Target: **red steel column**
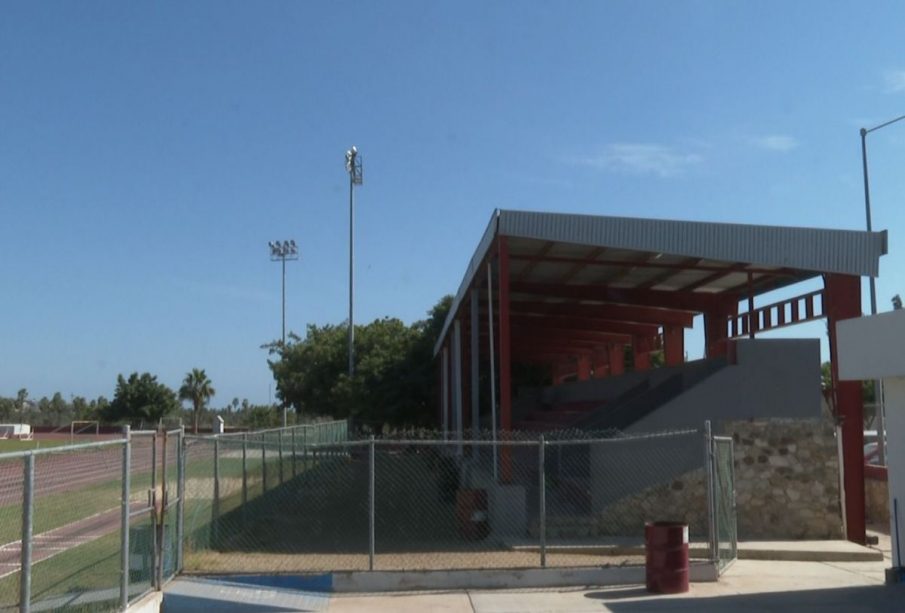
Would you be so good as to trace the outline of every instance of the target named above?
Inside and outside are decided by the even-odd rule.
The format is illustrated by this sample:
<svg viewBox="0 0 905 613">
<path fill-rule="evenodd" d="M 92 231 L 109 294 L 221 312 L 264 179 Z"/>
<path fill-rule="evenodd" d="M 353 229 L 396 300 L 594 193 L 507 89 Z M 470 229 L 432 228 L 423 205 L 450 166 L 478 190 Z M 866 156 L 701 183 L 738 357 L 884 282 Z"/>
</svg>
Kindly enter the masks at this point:
<svg viewBox="0 0 905 613">
<path fill-rule="evenodd" d="M 577 377 L 579 381 L 586 381 L 590 379 L 591 371 L 591 360 L 589 355 L 581 355 L 578 359 Z"/>
<path fill-rule="evenodd" d="M 633 337 L 632 348 L 633 346 L 633 362 L 635 371 L 644 371 L 649 370 L 651 366 L 650 353 L 651 346 L 650 339 L 642 337 Z"/>
<path fill-rule="evenodd" d="M 664 326 L 664 344 L 665 362 L 666 366 L 676 366 L 681 365 L 684 361 L 684 329 L 679 326 Z"/>
<path fill-rule="evenodd" d="M 500 428 L 504 433 L 504 441 L 512 427 L 511 353 L 510 325 L 509 276 L 509 252 L 507 236 L 498 236 L 499 266 L 499 308 L 500 404 Z M 504 482 L 511 482 L 511 448 L 507 446 L 501 449 L 501 477 Z"/>
<path fill-rule="evenodd" d="M 726 299 L 730 301 L 722 308 L 704 312 L 705 339 L 705 353 L 707 358 L 711 358 L 721 356 L 726 356 L 728 352 L 728 321 L 729 317 L 738 313 L 738 303 L 737 299 Z"/>
<path fill-rule="evenodd" d="M 608 374 L 608 363 L 609 365 L 608 354 L 605 350 L 595 353 L 593 366 L 594 372 L 594 378 L 597 379 L 605 378 Z"/>
<path fill-rule="evenodd" d="M 846 532 L 848 540 L 862 544 L 866 543 L 863 437 L 863 404 L 860 381 L 839 381 L 837 366 L 836 325 L 838 321 L 861 316 L 861 281 L 859 277 L 844 275 L 825 275 L 824 309 L 828 319 L 831 367 L 836 413 L 841 422 L 842 434 L 844 486 L 845 490 Z"/>
<path fill-rule="evenodd" d="M 614 344 L 609 346 L 609 354 L 610 376 L 616 376 L 624 373 L 624 363 L 625 359 L 624 350 L 624 346 L 620 344 Z"/>
</svg>

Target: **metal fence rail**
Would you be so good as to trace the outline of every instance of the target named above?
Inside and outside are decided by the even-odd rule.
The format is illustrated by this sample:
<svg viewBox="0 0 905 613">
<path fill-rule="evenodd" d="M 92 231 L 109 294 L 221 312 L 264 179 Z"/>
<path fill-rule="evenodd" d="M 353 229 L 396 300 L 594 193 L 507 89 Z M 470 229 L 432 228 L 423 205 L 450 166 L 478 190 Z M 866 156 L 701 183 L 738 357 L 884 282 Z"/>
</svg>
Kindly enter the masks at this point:
<svg viewBox="0 0 905 613">
<path fill-rule="evenodd" d="M 714 561 L 713 500 L 729 500 L 714 492 L 709 432 L 692 431 L 549 440 L 502 433 L 499 440 L 374 439 L 330 442 L 292 441 L 291 429 L 241 437 L 187 438 L 185 450 L 185 566 L 191 570 L 214 572 L 294 572 L 348 570 L 412 570 L 644 564 L 643 529 L 646 521 L 675 520 L 690 524 L 693 557 Z"/>
<path fill-rule="evenodd" d="M 155 513 L 153 491 L 160 468 L 168 465 L 160 454 L 166 452 L 173 462 L 178 461 L 182 430 L 169 433 L 175 440 L 169 451 L 162 451 L 163 434 L 131 431 L 127 428 L 122 439 L 4 454 L 0 456 L 0 610 L 119 611 L 151 589 L 159 588 L 165 575 L 156 574 L 157 544 L 165 514 Z M 179 516 L 174 506 L 171 517 Z M 163 493 L 169 489 L 158 483 Z"/>
</svg>

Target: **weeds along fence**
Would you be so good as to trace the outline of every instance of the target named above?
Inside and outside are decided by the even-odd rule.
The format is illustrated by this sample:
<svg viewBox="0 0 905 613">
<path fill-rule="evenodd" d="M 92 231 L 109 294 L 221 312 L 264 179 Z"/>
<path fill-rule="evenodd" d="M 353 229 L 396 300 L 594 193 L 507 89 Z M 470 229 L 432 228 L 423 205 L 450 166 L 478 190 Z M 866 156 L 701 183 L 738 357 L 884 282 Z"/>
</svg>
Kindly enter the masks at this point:
<svg viewBox="0 0 905 613">
<path fill-rule="evenodd" d="M 163 433 L 125 431 L 121 439 L 21 452 L 0 454 L 0 610 L 102 611 L 123 609 L 176 573 L 180 567 L 177 526 L 181 502 L 178 485 L 181 464 L 182 430 Z"/>
<path fill-rule="evenodd" d="M 714 442 L 707 429 L 626 436 L 609 432 L 606 437 L 545 439 L 505 432 L 499 440 L 386 439 L 348 440 L 348 432 L 338 426 L 319 433 L 279 430 L 252 436 L 186 437 L 185 569 L 200 572 L 303 572 L 349 570 L 423 570 L 565 566 L 636 565 L 644 564 L 643 528 L 647 521 L 673 520 L 689 524 L 693 558 L 714 562 L 732 548 L 718 547 L 717 538 L 732 538 L 732 531 L 718 528 L 717 521 L 731 521 L 730 483 L 714 491 Z"/>
</svg>

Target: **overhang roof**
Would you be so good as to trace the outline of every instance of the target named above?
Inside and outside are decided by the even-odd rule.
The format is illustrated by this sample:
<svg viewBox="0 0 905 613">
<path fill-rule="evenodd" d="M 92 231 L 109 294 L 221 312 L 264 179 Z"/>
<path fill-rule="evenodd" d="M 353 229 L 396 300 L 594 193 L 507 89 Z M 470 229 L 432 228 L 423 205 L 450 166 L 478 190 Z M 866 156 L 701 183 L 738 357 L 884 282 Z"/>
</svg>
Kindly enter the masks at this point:
<svg viewBox="0 0 905 613">
<path fill-rule="evenodd" d="M 456 313 L 497 236 L 508 236 L 510 259 L 510 293 L 512 300 L 543 302 L 553 306 L 564 299 L 576 304 L 598 305 L 603 303 L 636 304 L 632 297 L 649 290 L 654 294 L 684 296 L 687 311 L 697 311 L 695 298 L 700 295 L 763 293 L 826 273 L 860 276 L 878 276 L 879 257 L 887 252 L 887 232 L 877 232 L 681 221 L 502 210 L 496 210 L 468 266 L 433 352 L 438 352 Z"/>
</svg>

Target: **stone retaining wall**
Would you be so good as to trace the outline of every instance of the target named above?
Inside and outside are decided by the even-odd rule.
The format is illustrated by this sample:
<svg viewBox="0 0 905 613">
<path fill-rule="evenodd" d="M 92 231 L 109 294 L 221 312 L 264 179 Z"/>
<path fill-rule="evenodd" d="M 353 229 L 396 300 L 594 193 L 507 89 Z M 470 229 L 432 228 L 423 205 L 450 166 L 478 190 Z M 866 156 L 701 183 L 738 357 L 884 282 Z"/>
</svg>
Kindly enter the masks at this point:
<svg viewBox="0 0 905 613">
<path fill-rule="evenodd" d="M 772 419 L 768 420 L 725 422 L 719 430 L 725 435 L 731 435 L 734 441 L 739 539 L 844 539 L 839 488 L 839 468 L 834 426 L 829 419 L 800 420 Z"/>
<path fill-rule="evenodd" d="M 833 422 L 828 419 L 801 420 L 772 419 L 768 420 L 723 422 L 717 434 L 733 437 L 734 443 L 738 525 L 739 540 L 772 539 L 844 539 L 840 502 L 838 457 Z M 692 534 L 707 535 L 707 493 L 702 468 L 624 498 L 608 506 L 599 514 L 595 534 L 643 534 L 644 521 L 674 520 L 688 523 Z"/>
</svg>

